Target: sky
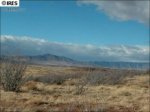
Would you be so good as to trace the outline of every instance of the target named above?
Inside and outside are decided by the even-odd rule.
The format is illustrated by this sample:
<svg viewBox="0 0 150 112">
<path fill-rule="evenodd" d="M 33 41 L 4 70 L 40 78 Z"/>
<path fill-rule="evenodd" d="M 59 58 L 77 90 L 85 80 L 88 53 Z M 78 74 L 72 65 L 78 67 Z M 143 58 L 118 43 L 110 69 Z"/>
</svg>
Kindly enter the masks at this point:
<svg viewBox="0 0 150 112">
<path fill-rule="evenodd" d="M 58 55 L 62 55 L 71 58 L 79 60 L 106 61 L 106 60 L 113 61 L 148 61 L 149 51 L 149 5 L 148 1 L 138 1 L 134 0 L 128 1 L 85 1 L 81 0 L 82 1 L 21 1 L 19 9 L 15 9 L 9 12 L 8 9 L 2 9 L 1 18 L 1 42 L 3 51 L 10 52 L 12 48 L 14 49 L 19 47 L 23 54 L 28 55 L 34 55 L 48 53 L 52 53 Z M 13 47 L 8 47 L 13 45 Z"/>
</svg>

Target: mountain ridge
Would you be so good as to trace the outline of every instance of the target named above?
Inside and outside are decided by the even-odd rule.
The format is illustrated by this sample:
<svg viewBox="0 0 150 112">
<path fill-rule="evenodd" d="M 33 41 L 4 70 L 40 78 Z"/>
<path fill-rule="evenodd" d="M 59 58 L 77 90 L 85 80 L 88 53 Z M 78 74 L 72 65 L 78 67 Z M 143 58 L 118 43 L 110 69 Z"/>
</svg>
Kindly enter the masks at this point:
<svg viewBox="0 0 150 112">
<path fill-rule="evenodd" d="M 22 56 L 22 57 L 27 59 L 29 64 L 45 65 L 62 66 L 71 66 L 92 67 L 100 67 L 111 68 L 128 69 L 149 69 L 149 62 L 120 62 L 122 61 L 115 62 L 111 61 L 113 62 L 103 61 L 78 61 L 64 56 L 60 56 L 51 54 L 44 54 L 42 55 L 26 56 Z M 4 57 L 6 56 L 2 56 L 0 57 Z"/>
</svg>

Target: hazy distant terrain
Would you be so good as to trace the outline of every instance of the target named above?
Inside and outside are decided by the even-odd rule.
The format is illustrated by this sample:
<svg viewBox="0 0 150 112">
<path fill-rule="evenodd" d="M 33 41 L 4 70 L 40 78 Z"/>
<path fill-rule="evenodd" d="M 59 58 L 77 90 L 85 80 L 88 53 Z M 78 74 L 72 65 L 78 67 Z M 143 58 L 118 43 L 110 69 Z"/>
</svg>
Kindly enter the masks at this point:
<svg viewBox="0 0 150 112">
<path fill-rule="evenodd" d="M 23 58 L 26 58 L 30 64 L 44 65 L 63 66 L 69 66 L 86 67 L 101 67 L 112 68 L 129 69 L 137 69 L 144 70 L 149 69 L 149 63 L 147 62 L 115 62 L 111 61 L 113 62 L 108 61 L 110 62 L 104 61 L 78 61 L 67 57 L 54 55 L 50 54 L 43 54 L 43 55 L 27 56 L 23 56 Z M 5 57 L 4 55 L 3 57 Z"/>
</svg>

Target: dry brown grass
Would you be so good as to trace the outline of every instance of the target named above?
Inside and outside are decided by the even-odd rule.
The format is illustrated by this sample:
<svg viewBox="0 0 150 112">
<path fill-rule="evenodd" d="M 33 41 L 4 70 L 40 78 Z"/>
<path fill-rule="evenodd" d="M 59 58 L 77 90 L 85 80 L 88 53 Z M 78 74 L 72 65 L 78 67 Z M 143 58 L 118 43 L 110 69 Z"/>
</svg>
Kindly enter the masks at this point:
<svg viewBox="0 0 150 112">
<path fill-rule="evenodd" d="M 103 84 L 97 85 L 92 85 L 86 84 L 85 87 L 86 88 L 83 94 L 78 94 L 80 95 L 75 94 L 77 90 L 76 88 L 76 84 L 83 78 L 81 77 L 80 76 L 80 80 L 77 78 L 69 78 L 64 81 L 61 85 L 45 83 L 33 81 L 29 81 L 24 84 L 21 89 L 22 91 L 18 93 L 12 92 L 7 92 L 1 89 L 1 102 L 0 100 L 1 111 L 3 112 L 11 110 L 11 111 L 26 112 L 49 112 L 53 111 L 76 112 L 90 111 L 103 112 L 149 112 L 149 76 L 147 75 L 136 75 L 138 76 L 130 77 L 125 77 L 123 81 L 123 83 L 112 85 L 108 85 Z M 33 66 L 32 65 L 30 69 L 29 67 L 27 72 L 28 74 L 31 70 L 33 74 L 29 74 L 31 75 L 35 75 L 36 73 L 41 74 L 40 76 L 56 72 L 57 75 L 64 73 L 65 74 L 69 74 L 73 72 L 84 73 L 87 71 L 83 69 L 78 71 L 77 72 L 78 68 L 52 67 L 42 67 L 38 68 L 39 66 L 37 68 Z"/>
</svg>

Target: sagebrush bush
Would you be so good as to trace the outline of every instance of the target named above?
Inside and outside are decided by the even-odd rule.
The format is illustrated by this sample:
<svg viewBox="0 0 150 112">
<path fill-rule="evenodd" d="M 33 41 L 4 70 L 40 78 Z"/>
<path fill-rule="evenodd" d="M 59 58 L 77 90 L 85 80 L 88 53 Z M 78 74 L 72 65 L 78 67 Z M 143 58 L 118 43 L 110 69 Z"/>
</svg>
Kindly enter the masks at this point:
<svg viewBox="0 0 150 112">
<path fill-rule="evenodd" d="M 0 69 L 1 73 L 0 71 L 1 75 L 0 73 L 1 84 L 4 90 L 7 91 L 17 91 L 15 92 L 19 91 L 20 88 L 23 82 L 25 71 L 27 67 L 27 64 L 25 63 L 26 62 L 20 59 L 15 57 L 16 58 L 13 58 L 9 57 L 11 58 L 6 57 L 8 58 L 4 60 L 1 65 L 1 71 Z"/>
<path fill-rule="evenodd" d="M 82 80 L 82 79 L 78 81 L 75 85 L 75 89 L 76 89 L 75 93 L 76 95 L 80 95 L 84 93 L 85 92 L 87 88 L 86 87 L 87 82 L 84 81 L 86 80 Z"/>
</svg>

